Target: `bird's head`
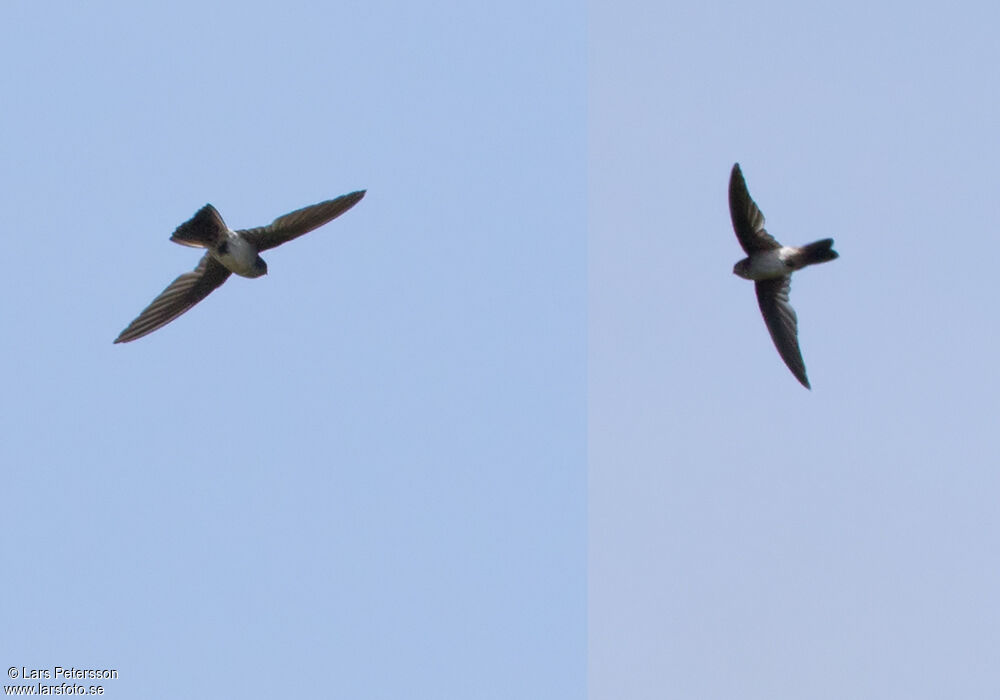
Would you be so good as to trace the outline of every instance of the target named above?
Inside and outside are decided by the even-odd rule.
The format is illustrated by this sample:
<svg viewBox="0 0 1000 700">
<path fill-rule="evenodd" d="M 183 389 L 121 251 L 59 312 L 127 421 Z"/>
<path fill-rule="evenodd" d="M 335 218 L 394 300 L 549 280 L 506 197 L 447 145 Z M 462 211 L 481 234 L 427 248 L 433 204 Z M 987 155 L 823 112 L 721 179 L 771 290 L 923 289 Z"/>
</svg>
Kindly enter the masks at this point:
<svg viewBox="0 0 1000 700">
<path fill-rule="evenodd" d="M 257 277 L 261 276 L 266 275 L 268 270 L 266 262 L 258 255 L 254 262 L 254 270 Z"/>
<path fill-rule="evenodd" d="M 746 259 L 741 260 L 735 264 L 733 269 L 733 273 L 738 276 L 745 279 L 751 279 L 748 275 L 749 262 L 749 258 L 744 258 Z"/>
</svg>

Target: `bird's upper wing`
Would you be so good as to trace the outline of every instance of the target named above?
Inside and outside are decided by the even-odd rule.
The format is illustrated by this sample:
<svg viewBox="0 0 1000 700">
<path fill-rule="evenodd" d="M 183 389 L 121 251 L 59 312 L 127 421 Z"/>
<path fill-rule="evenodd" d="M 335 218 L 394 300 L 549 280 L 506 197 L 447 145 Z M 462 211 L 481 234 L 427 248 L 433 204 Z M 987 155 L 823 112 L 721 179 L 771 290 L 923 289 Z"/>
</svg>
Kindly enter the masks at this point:
<svg viewBox="0 0 1000 700">
<path fill-rule="evenodd" d="M 767 233 L 764 227 L 765 220 L 764 216 L 750 196 L 740 167 L 738 163 L 733 165 L 729 186 L 729 202 L 732 222 L 737 237 L 742 247 L 748 255 L 781 247 L 777 241 Z"/>
<path fill-rule="evenodd" d="M 300 209 L 275 219 L 270 225 L 236 232 L 255 245 L 260 252 L 278 246 L 325 224 L 348 210 L 364 197 L 365 190 L 354 192 L 326 201 Z"/>
<path fill-rule="evenodd" d="M 791 275 L 757 282 L 755 286 L 759 306 L 773 341 L 780 355 L 793 374 L 806 388 L 810 388 L 797 338 L 797 316 L 789 301 Z"/>
<path fill-rule="evenodd" d="M 133 320 L 120 334 L 114 342 L 119 343 L 130 342 L 146 335 L 160 328 L 190 309 L 223 283 L 232 273 L 207 252 L 193 271 L 180 275 Z"/>
</svg>

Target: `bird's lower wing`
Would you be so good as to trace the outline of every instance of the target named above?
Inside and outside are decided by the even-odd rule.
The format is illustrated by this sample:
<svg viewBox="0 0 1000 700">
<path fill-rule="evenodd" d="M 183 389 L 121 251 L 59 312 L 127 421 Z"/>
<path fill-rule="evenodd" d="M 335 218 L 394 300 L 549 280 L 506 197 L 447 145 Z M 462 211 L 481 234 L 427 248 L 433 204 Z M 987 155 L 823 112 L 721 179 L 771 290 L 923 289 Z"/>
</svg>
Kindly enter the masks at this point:
<svg viewBox="0 0 1000 700">
<path fill-rule="evenodd" d="M 232 273 L 207 252 L 202 258 L 195 270 L 179 276 L 121 332 L 114 342 L 119 343 L 129 342 L 142 337 L 160 328 L 184 313 L 206 297 L 223 283 Z"/>
<path fill-rule="evenodd" d="M 365 191 L 361 190 L 300 209 L 280 217 L 267 226 L 236 232 L 255 245 L 260 252 L 278 246 L 325 224 L 347 211 L 364 197 Z"/>
<path fill-rule="evenodd" d="M 810 388 L 797 337 L 797 316 L 789 301 L 790 275 L 778 278 L 756 282 L 755 286 L 759 306 L 773 341 L 780 355 L 793 374 L 806 388 Z"/>
</svg>

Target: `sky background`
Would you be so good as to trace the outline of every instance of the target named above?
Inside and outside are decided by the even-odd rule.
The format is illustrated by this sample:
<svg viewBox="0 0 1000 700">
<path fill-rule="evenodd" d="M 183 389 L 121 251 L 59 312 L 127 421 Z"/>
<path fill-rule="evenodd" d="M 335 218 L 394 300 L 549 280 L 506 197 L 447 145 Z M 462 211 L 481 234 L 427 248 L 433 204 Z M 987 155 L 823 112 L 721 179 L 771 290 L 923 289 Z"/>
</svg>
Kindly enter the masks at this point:
<svg viewBox="0 0 1000 700">
<path fill-rule="evenodd" d="M 119 668 L 121 679 L 105 682 L 107 697 L 583 698 L 996 697 L 1000 691 L 1000 488 L 996 450 L 1000 341 L 993 329 L 997 141 L 997 11 L 987 4 L 725 3 L 457 3 L 175 3 L 169 6 L 4 3 L 1 14 L 0 204 L 5 212 L 0 460 L 4 472 L 0 666 Z M 120 330 L 199 254 L 168 242 L 173 229 L 210 201 L 234 228 L 259 225 L 295 208 L 366 187 L 361 204 L 324 228 L 265 255 L 271 274 L 260 280 L 234 279 L 176 322 L 130 345 L 111 345 Z M 791 291 L 813 392 L 796 383 L 771 345 L 749 283 L 730 274 L 742 253 L 731 230 L 725 188 L 737 160 L 774 236 L 791 245 L 834 236 L 841 259 L 797 275 Z"/>
<path fill-rule="evenodd" d="M 0 463 L 4 474 L 0 535 L 3 548 L 0 653 L 5 668 L 116 668 L 121 678 L 104 683 L 107 697 L 581 698 L 586 683 L 586 15 L 576 3 L 375 2 L 2 4 L 0 149 L 4 268 Z M 183 317 L 133 344 L 111 345 L 117 334 L 177 275 L 194 268 L 201 254 L 168 241 L 173 229 L 210 201 L 233 228 L 261 225 L 296 208 L 364 187 L 369 193 L 353 210 L 316 232 L 265 254 L 270 275 L 258 280 L 234 278 Z"/>
<path fill-rule="evenodd" d="M 991 3 L 692 3 L 596 0 L 589 5 L 589 267 L 589 689 L 591 698 L 995 698 L 1000 696 L 1000 480 L 997 467 L 1000 336 L 996 332 L 998 185 L 998 11 Z M 791 291 L 812 392 L 800 387 L 777 355 L 759 313 L 751 284 L 730 274 L 743 254 L 732 232 L 726 194 L 730 169 L 737 160 L 775 238 L 793 245 L 833 236 L 841 259 L 797 274 Z"/>
</svg>

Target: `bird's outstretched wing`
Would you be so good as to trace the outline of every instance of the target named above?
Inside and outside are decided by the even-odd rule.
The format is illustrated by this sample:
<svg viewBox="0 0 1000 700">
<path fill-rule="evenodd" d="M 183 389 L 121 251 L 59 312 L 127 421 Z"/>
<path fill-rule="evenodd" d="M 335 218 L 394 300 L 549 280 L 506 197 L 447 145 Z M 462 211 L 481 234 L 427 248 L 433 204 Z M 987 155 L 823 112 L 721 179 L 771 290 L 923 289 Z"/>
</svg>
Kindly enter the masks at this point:
<svg viewBox="0 0 1000 700">
<path fill-rule="evenodd" d="M 157 297 L 119 335 L 113 343 L 130 342 L 151 333 L 175 319 L 201 301 L 222 284 L 231 274 L 230 270 L 216 260 L 210 253 L 206 253 L 193 271 L 180 275 Z"/>
<path fill-rule="evenodd" d="M 773 341 L 784 362 L 801 384 L 807 388 L 811 388 L 806 375 L 806 371 L 797 339 L 797 316 L 789 301 L 791 275 L 782 277 L 755 282 L 755 288 L 759 306 Z"/>
<path fill-rule="evenodd" d="M 364 197 L 366 190 L 354 192 L 326 201 L 300 209 L 275 219 L 270 225 L 236 232 L 256 246 L 259 252 L 278 246 L 325 224 L 348 210 Z"/>
<path fill-rule="evenodd" d="M 732 222 L 737 237 L 742 247 L 748 255 L 781 247 L 779 243 L 771 236 L 767 232 L 764 227 L 765 217 L 750 196 L 740 167 L 738 163 L 733 165 L 729 186 L 729 202 Z"/>
</svg>

